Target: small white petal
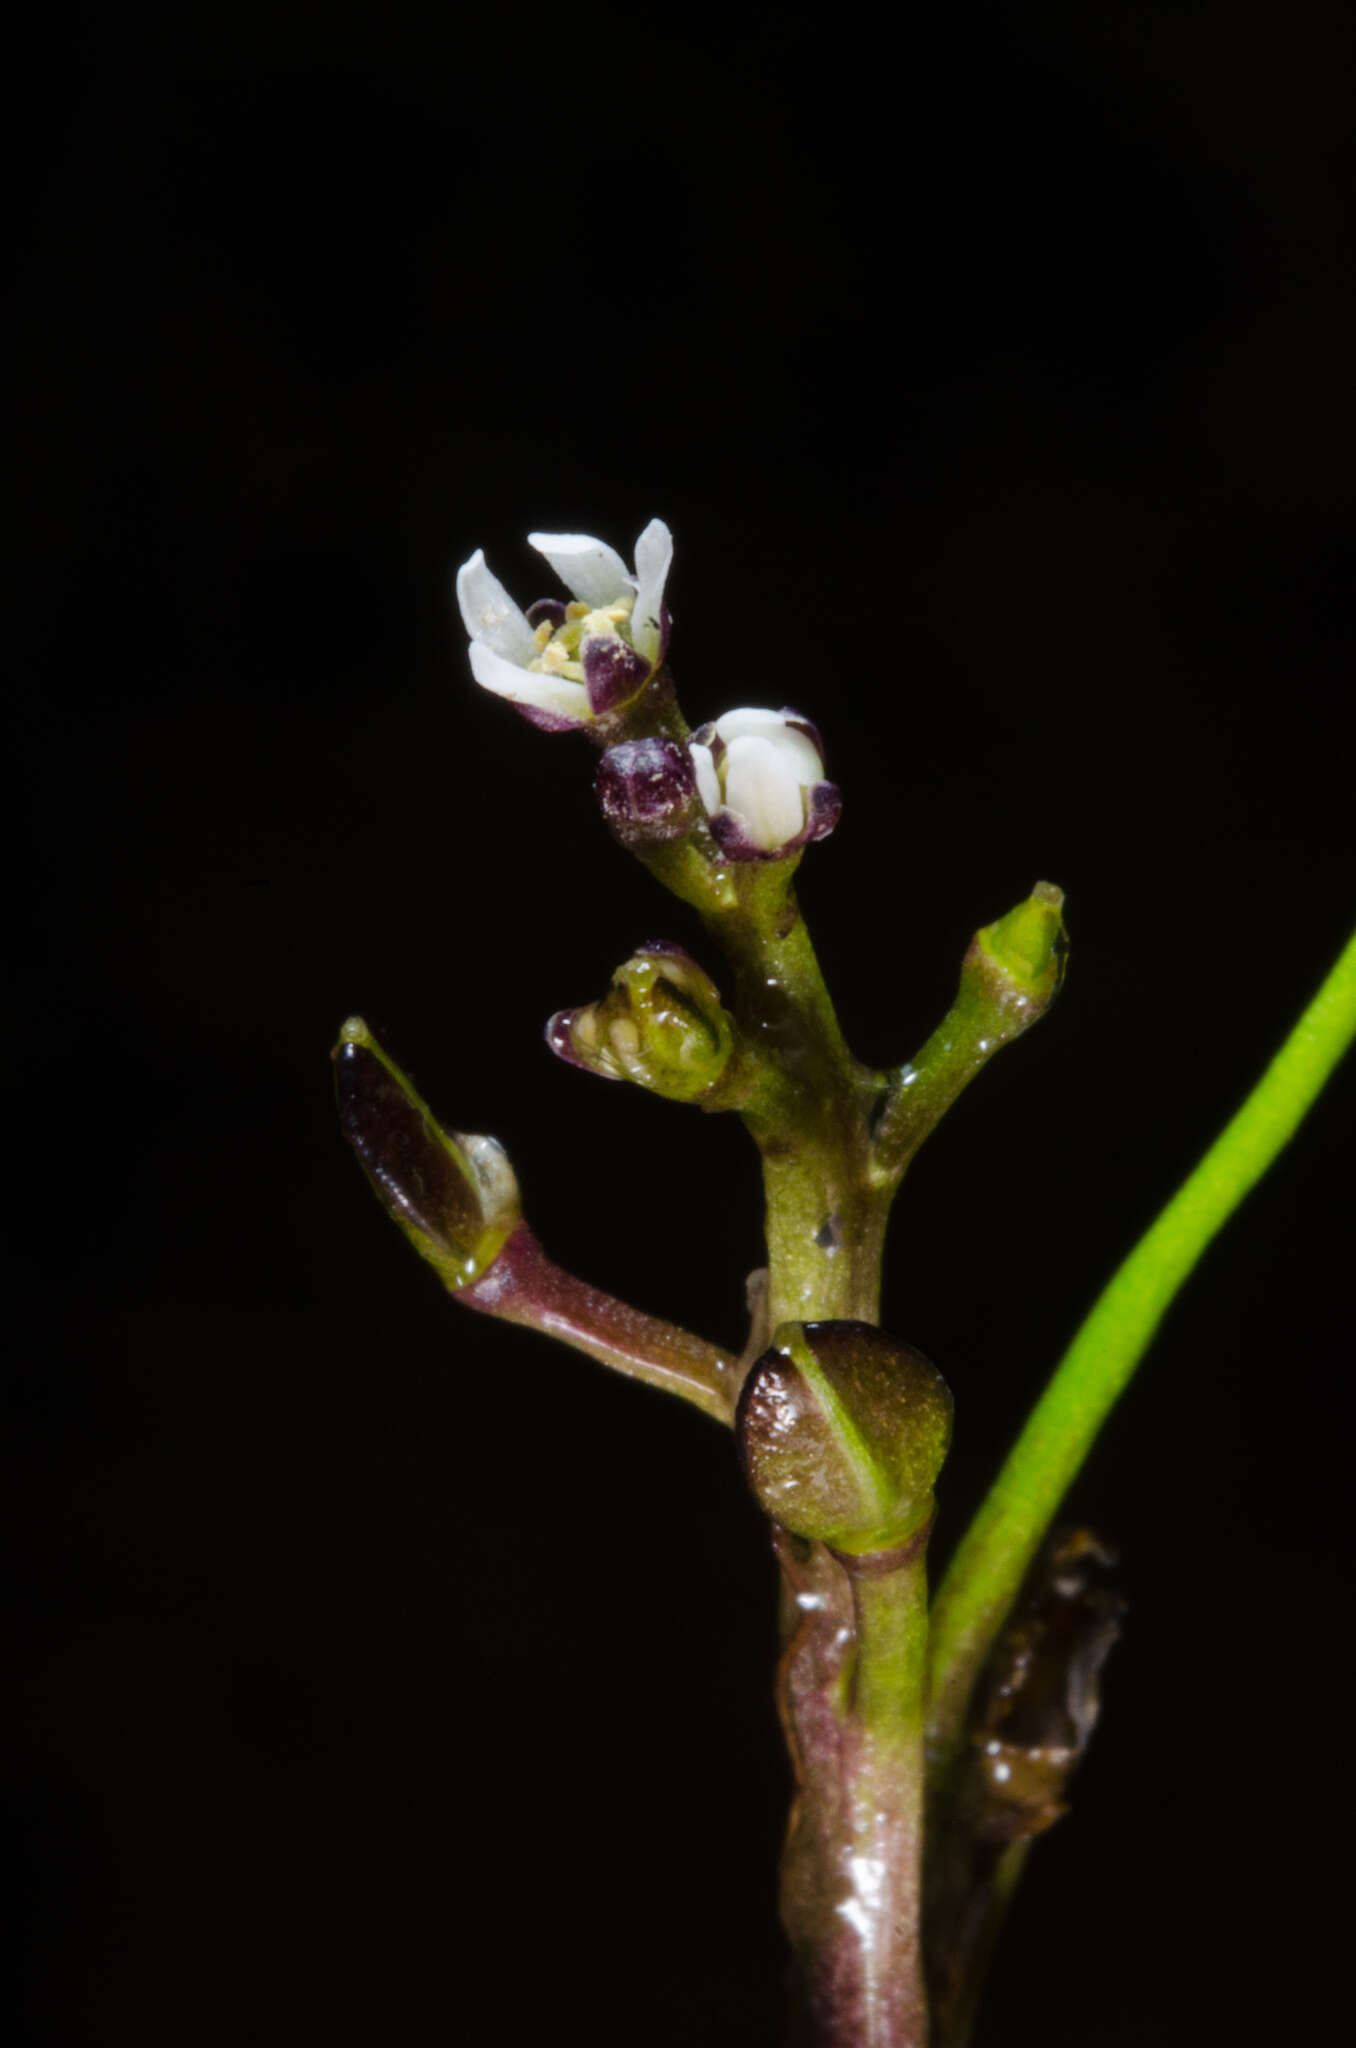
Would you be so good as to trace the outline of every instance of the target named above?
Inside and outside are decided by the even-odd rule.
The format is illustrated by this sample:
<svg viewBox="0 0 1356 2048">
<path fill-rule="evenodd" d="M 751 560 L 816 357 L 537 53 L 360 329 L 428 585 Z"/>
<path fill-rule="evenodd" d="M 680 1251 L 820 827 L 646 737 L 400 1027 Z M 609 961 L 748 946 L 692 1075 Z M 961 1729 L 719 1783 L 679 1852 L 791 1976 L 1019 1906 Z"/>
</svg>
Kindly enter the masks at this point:
<svg viewBox="0 0 1356 2048">
<path fill-rule="evenodd" d="M 486 565 L 483 551 L 478 549 L 458 571 L 456 581 L 457 596 L 464 624 L 470 638 L 487 646 L 510 661 L 525 665 L 537 651 L 532 629 L 524 614 Z"/>
<path fill-rule="evenodd" d="M 519 1190 L 515 1175 L 503 1146 L 495 1138 L 484 1135 L 457 1133 L 461 1146 L 469 1158 L 479 1184 L 483 1206 L 488 1216 L 499 1217 L 516 1214 L 520 1206 Z"/>
<path fill-rule="evenodd" d="M 691 743 L 689 749 L 694 769 L 698 793 L 709 816 L 714 814 L 723 801 L 713 755 L 710 749 L 703 744 Z"/>
<path fill-rule="evenodd" d="M 529 544 L 545 557 L 559 578 L 577 599 L 596 609 L 633 595 L 634 581 L 621 557 L 607 543 L 592 537 L 574 534 L 548 534 L 536 532 L 528 535 Z"/>
<path fill-rule="evenodd" d="M 807 787 L 823 779 L 823 763 L 817 750 L 805 734 L 789 726 L 780 712 L 753 708 L 742 708 L 724 714 L 716 720 L 716 730 L 727 745 L 736 739 L 752 736 L 764 738 L 779 749 L 795 772 L 799 781 Z"/>
<path fill-rule="evenodd" d="M 769 736 L 782 728 L 784 721 L 780 712 L 762 708 L 742 707 L 724 713 L 715 721 L 717 730 L 725 740 L 751 735 Z"/>
<path fill-rule="evenodd" d="M 673 544 L 671 532 L 662 520 L 655 518 L 650 521 L 636 542 L 635 555 L 637 594 L 632 616 L 632 643 L 651 663 L 657 659 L 660 639 L 660 612 L 668 573 L 672 562 Z"/>
<path fill-rule="evenodd" d="M 532 672 L 505 659 L 482 641 L 472 641 L 469 650 L 470 665 L 477 683 L 512 702 L 528 704 L 564 717 L 587 721 L 592 715 L 587 688 L 582 684 L 560 677 Z"/>
<path fill-rule="evenodd" d="M 784 751 L 769 738 L 749 735 L 735 737 L 726 748 L 724 784 L 726 806 L 741 815 L 749 835 L 759 847 L 771 851 L 799 834 L 804 823 L 804 800 L 800 780 Z"/>
</svg>

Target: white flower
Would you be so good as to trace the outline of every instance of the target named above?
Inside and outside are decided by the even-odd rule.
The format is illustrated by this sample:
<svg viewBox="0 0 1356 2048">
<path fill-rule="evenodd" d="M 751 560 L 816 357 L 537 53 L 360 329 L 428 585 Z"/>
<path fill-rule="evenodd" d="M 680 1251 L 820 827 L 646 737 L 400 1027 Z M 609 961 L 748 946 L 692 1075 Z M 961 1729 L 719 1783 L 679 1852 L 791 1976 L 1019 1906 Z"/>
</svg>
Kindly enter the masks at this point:
<svg viewBox="0 0 1356 2048">
<path fill-rule="evenodd" d="M 811 840 L 827 836 L 837 822 L 842 803 L 837 789 L 825 780 L 821 745 L 816 729 L 794 712 L 745 708 L 727 713 L 698 731 L 689 745 L 699 794 L 722 850 L 734 859 L 769 859 L 783 857 Z"/>
<path fill-rule="evenodd" d="M 514 703 L 533 722 L 556 729 L 584 725 L 633 699 L 662 660 L 668 623 L 662 597 L 674 550 L 669 528 L 658 518 L 651 520 L 636 542 L 634 574 L 607 543 L 585 535 L 532 533 L 527 539 L 548 561 L 571 594 L 570 604 L 546 599 L 522 612 L 489 569 L 480 549 L 457 572 L 458 604 L 470 639 L 470 661 L 476 682 Z"/>
</svg>

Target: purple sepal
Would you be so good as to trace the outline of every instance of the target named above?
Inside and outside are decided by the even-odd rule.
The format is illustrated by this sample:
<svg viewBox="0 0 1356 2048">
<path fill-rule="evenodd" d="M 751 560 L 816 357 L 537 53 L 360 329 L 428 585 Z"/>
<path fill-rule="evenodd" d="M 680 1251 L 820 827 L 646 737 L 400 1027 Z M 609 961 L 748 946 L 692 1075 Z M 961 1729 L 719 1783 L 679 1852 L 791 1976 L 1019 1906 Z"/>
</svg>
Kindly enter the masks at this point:
<svg viewBox="0 0 1356 2048">
<path fill-rule="evenodd" d="M 583 641 L 581 659 L 591 706 L 595 716 L 601 716 L 628 702 L 640 691 L 651 672 L 651 664 L 640 653 L 618 637 L 606 635 L 594 635 Z"/>
<path fill-rule="evenodd" d="M 674 942 L 666 940 L 643 941 L 635 950 L 637 954 L 658 955 L 679 959 L 691 966 L 698 972 L 702 972 L 686 949 Z"/>
<path fill-rule="evenodd" d="M 566 622 L 566 605 L 564 601 L 548 597 L 536 601 L 527 608 L 525 615 L 529 623 L 535 627 L 544 620 L 549 621 L 554 630 Z"/>
<path fill-rule="evenodd" d="M 516 712 L 539 729 L 550 732 L 555 732 L 579 730 L 587 725 L 588 719 L 577 719 L 522 701 L 506 699 Z"/>
<path fill-rule="evenodd" d="M 544 1037 L 549 1048 L 558 1058 L 587 1072 L 574 1050 L 571 1037 L 571 1026 L 576 1012 L 572 1010 L 562 1010 L 552 1015 L 545 1026 Z"/>
<path fill-rule="evenodd" d="M 838 787 L 826 781 L 815 784 L 809 794 L 808 812 L 805 836 L 807 842 L 822 840 L 832 833 L 841 817 L 842 797 Z"/>
<path fill-rule="evenodd" d="M 804 842 L 804 831 L 782 846 L 770 849 L 764 848 L 748 836 L 745 821 L 741 813 L 722 806 L 709 818 L 710 831 L 724 855 L 730 860 L 768 862 L 783 859 Z"/>
<path fill-rule="evenodd" d="M 718 763 L 725 751 L 725 743 L 719 734 L 714 721 L 708 721 L 691 733 L 689 745 L 702 745 L 712 753 L 713 761 Z"/>
<path fill-rule="evenodd" d="M 595 780 L 595 789 L 606 823 L 623 841 L 662 841 L 681 836 L 689 827 L 696 795 L 694 770 L 687 750 L 659 736 L 622 742 L 603 753 Z"/>
</svg>

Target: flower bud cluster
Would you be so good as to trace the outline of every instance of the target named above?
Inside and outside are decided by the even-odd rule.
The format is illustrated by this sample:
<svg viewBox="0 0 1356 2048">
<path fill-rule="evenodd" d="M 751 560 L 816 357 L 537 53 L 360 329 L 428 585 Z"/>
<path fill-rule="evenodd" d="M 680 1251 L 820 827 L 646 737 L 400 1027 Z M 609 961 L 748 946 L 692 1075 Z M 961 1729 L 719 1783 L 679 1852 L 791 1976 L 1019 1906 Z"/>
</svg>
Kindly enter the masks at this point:
<svg viewBox="0 0 1356 2048">
<path fill-rule="evenodd" d="M 730 712 L 696 731 L 686 749 L 661 736 L 621 742 L 604 753 L 594 785 L 605 819 L 616 836 L 630 847 L 660 844 L 684 836 L 703 817 L 725 860 L 770 861 L 785 859 L 811 841 L 829 836 L 841 811 L 841 794 L 824 776 L 822 744 L 814 727 L 789 708 L 778 712 L 750 707 Z"/>
<path fill-rule="evenodd" d="M 474 677 L 539 726 L 555 730 L 595 727 L 599 738 L 615 737 L 659 670 L 667 648 L 670 618 L 663 598 L 674 549 L 668 526 L 653 518 L 636 541 L 634 570 L 605 542 L 587 535 L 533 533 L 528 541 L 548 560 L 571 594 L 569 602 L 547 597 L 522 610 L 490 570 L 480 549 L 460 568 L 456 586 Z M 623 843 L 635 849 L 679 838 L 704 819 L 725 861 L 780 861 L 833 831 L 841 810 L 841 794 L 824 776 L 823 745 L 814 726 L 796 711 L 743 707 L 699 728 L 685 748 L 674 738 L 650 734 L 622 738 L 605 753 L 596 788 L 606 822 Z"/>
</svg>

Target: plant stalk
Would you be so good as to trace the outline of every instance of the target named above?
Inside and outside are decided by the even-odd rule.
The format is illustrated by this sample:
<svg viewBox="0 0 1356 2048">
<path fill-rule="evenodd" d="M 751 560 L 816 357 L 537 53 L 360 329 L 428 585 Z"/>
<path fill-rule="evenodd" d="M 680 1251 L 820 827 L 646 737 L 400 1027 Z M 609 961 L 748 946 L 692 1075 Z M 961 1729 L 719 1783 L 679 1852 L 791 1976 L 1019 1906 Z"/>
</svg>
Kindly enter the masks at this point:
<svg viewBox="0 0 1356 2048">
<path fill-rule="evenodd" d="M 519 1224 L 485 1273 L 455 1296 L 461 1304 L 552 1337 L 623 1373 L 681 1397 L 728 1426 L 731 1421 L 739 1380 L 736 1358 L 684 1329 L 652 1317 L 586 1283 L 551 1260 L 527 1225 Z"/>
<path fill-rule="evenodd" d="M 1116 1400 L 1136 1369 L 1168 1308 L 1216 1234 L 1287 1143 L 1356 1035 L 1356 939 L 1355 934 L 1248 1097 L 1104 1289 L 1045 1388 L 943 1578 L 932 1614 L 930 1747 L 934 1769 L 941 1770 L 956 1749 L 976 1679 L 1054 1516 Z"/>
<path fill-rule="evenodd" d="M 923 1820 L 923 1742 L 926 1629 L 925 1528 L 899 1551 L 848 1558 L 779 1533 L 777 1541 L 786 1588 L 787 1641 L 781 1668 L 780 1705 L 797 1783 L 782 1870 L 781 1911 L 797 1970 L 795 2038 L 807 2048 L 921 2048 L 928 2034 L 920 1939 Z"/>
<path fill-rule="evenodd" d="M 869 1122 L 883 1079 L 855 1061 L 846 1046 L 803 918 L 786 875 L 778 870 L 745 870 L 738 876 L 743 899 L 737 912 L 707 920 L 734 967 L 736 1012 L 744 1044 L 751 1050 L 761 1078 L 754 1097 L 740 1110 L 763 1159 L 769 1282 L 769 1322 L 849 1319 L 879 1323 L 880 1277 L 885 1228 L 892 1190 L 871 1184 Z"/>
<path fill-rule="evenodd" d="M 925 1527 L 900 1550 L 849 1558 L 772 1527 L 783 1576 L 784 1648 L 778 1698 L 797 1785 L 782 1864 L 781 1911 L 799 1979 L 791 2029 L 804 2048 L 923 2048 L 927 2027 L 920 1932 L 926 1646 Z M 853 1060 L 842 1038 L 805 925 L 782 876 L 753 875 L 740 916 L 711 921 L 736 970 L 736 1014 L 745 1039 L 766 1056 L 766 1085 L 742 1112 L 763 1156 L 771 1324 L 849 1319 L 878 1325 L 884 1231 L 893 1189 L 873 1180 L 869 1125 L 883 1080 Z"/>
</svg>

